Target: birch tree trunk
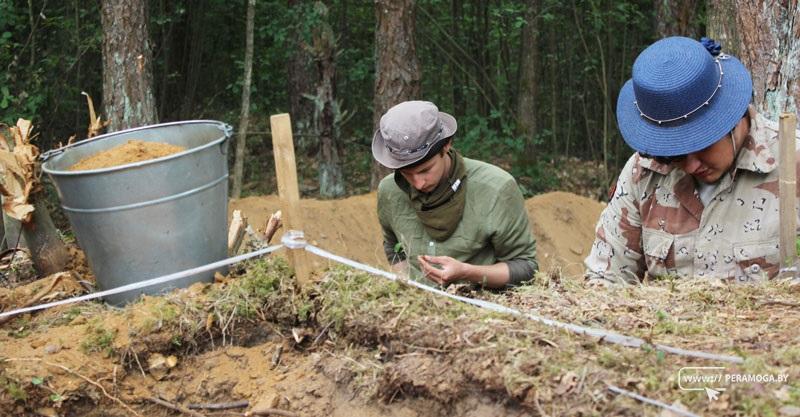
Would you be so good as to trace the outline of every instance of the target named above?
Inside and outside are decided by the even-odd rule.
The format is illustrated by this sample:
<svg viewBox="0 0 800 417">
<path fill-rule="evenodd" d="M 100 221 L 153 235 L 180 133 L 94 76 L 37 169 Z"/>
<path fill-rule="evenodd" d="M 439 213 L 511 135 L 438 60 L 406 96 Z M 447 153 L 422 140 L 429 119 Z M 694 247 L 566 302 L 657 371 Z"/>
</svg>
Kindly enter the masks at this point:
<svg viewBox="0 0 800 417">
<path fill-rule="evenodd" d="M 249 113 L 251 89 L 252 77 L 253 57 L 254 17 L 256 0 L 247 0 L 246 31 L 245 60 L 244 58 L 244 77 L 242 89 L 242 99 L 239 128 L 236 145 L 233 177 L 231 193 L 231 197 L 236 199 L 240 198 L 242 187 L 244 160 L 245 156 L 247 131 L 249 126 Z"/>
<path fill-rule="evenodd" d="M 335 58 L 337 49 L 335 36 L 329 23 L 327 7 L 319 1 L 317 5 L 323 17 L 323 21 L 314 32 L 312 49 L 319 77 L 316 98 L 315 127 L 320 140 L 319 165 L 318 179 L 320 187 L 319 192 L 321 197 L 326 198 L 342 197 L 345 193 L 345 187 L 336 125 L 339 110 L 335 101 L 335 79 L 336 69 Z"/>
<path fill-rule="evenodd" d="M 149 41 L 147 0 L 101 0 L 101 19 L 104 37 L 103 42 L 103 104 L 105 113 L 111 122 L 109 131 L 114 131 L 158 122 L 153 90 L 152 53 Z"/>
<path fill-rule="evenodd" d="M 375 0 L 376 21 L 375 42 L 376 63 L 375 74 L 375 86 L 373 104 L 373 128 L 378 129 L 380 118 L 389 108 L 401 102 L 419 98 L 421 73 L 416 51 L 415 34 L 416 21 L 415 0 Z M 370 188 L 376 189 L 381 179 L 391 171 L 373 160 Z"/>
<path fill-rule="evenodd" d="M 722 51 L 738 57 L 749 70 L 753 79 L 754 101 L 757 110 L 769 118 L 777 121 L 781 112 L 797 112 L 797 104 L 800 99 L 800 85 L 797 81 L 800 76 L 800 9 L 797 0 L 764 3 L 741 0 L 712 0 L 708 6 L 710 36 L 722 44 Z"/>
</svg>

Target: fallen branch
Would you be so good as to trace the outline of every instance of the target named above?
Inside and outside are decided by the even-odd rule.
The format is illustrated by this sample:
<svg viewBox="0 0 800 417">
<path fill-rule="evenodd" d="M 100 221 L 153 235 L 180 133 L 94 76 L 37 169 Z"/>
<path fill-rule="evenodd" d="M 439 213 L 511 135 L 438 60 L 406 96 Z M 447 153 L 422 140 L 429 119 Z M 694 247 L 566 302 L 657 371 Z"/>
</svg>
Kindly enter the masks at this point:
<svg viewBox="0 0 800 417">
<path fill-rule="evenodd" d="M 146 397 L 146 399 L 152 402 L 162 406 L 194 417 L 206 417 L 204 414 L 191 410 L 185 408 L 179 405 L 175 404 L 169 402 L 156 397 Z"/>
<path fill-rule="evenodd" d="M 230 402 L 220 403 L 206 403 L 190 404 L 186 407 L 192 409 L 200 409 L 219 410 L 223 410 L 239 408 L 245 408 L 249 406 L 249 401 L 245 400 Z"/>
<path fill-rule="evenodd" d="M 56 367 L 80 378 L 90 384 L 95 386 L 100 389 L 104 396 L 118 404 L 132 414 L 138 417 L 144 417 L 118 398 L 109 394 L 101 384 L 63 365 L 53 363 L 37 358 L 7 358 L 2 361 L 15 362 L 39 362 L 49 366 Z"/>
</svg>

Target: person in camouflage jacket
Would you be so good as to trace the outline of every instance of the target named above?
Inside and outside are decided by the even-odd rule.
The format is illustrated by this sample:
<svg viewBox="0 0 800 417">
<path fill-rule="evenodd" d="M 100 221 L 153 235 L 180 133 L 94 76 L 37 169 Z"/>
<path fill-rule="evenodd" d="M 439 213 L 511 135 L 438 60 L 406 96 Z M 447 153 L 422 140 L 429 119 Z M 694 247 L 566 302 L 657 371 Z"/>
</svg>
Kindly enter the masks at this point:
<svg viewBox="0 0 800 417">
<path fill-rule="evenodd" d="M 777 125 L 756 113 L 751 105 L 752 83 L 749 73 L 739 61 L 720 52 L 719 45 L 705 38 L 702 43 L 687 38 L 673 37 L 660 40 L 641 53 L 634 64 L 632 79 L 625 84 L 618 99 L 617 113 L 620 130 L 627 143 L 637 151 L 625 164 L 596 228 L 596 237 L 586 261 L 586 277 L 593 283 L 639 283 L 646 274 L 653 276 L 711 277 L 750 281 L 767 279 L 777 275 L 780 264 L 779 254 L 778 145 Z"/>
</svg>

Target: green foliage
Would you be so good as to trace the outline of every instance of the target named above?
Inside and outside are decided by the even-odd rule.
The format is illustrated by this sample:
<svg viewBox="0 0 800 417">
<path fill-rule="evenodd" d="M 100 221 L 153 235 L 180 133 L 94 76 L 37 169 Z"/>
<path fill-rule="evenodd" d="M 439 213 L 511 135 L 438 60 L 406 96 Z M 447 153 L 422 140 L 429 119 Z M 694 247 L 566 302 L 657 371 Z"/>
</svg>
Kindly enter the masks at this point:
<svg viewBox="0 0 800 417">
<path fill-rule="evenodd" d="M 654 39 L 652 3 L 641 0 L 580 0 L 574 3 L 542 0 L 537 10 L 529 11 L 527 2 L 511 0 L 488 2 L 462 2 L 458 17 L 454 16 L 453 1 L 419 0 L 416 6 L 416 48 L 421 70 L 421 99 L 431 100 L 458 119 L 459 129 L 455 144 L 466 156 L 497 163 L 516 175 L 526 196 L 558 187 L 550 160 L 562 156 L 601 160 L 605 151 L 612 173 L 631 153 L 616 131 L 613 108 L 617 91 L 628 77 L 635 54 Z M 250 127 L 249 150 L 244 183 L 265 183 L 272 168 L 267 114 L 291 111 L 289 64 L 300 60 L 310 86 L 299 94 L 316 95 L 317 68 L 307 51 L 315 32 L 326 26 L 333 32 L 336 44 L 335 97 L 343 114 L 353 115 L 337 126 L 350 193 L 364 191 L 369 183 L 375 78 L 375 3 L 338 0 L 319 2 L 264 0 L 256 4 L 254 39 L 255 44 Z M 19 117 L 31 118 L 41 131 L 39 146 L 45 150 L 75 134 L 82 139 L 89 119 L 82 91 L 92 94 L 98 113 L 102 113 L 102 32 L 99 3 L 0 1 L 0 122 L 11 124 Z M 185 1 L 149 2 L 149 24 L 155 94 L 160 121 L 213 118 L 237 125 L 243 77 L 244 12 L 225 0 Z M 518 109 L 522 51 L 526 47 L 537 48 L 537 90 L 532 111 Z M 298 150 L 314 160 L 319 138 L 309 135 L 313 105 L 303 98 L 304 110 L 291 116 L 296 125 Z M 535 137 L 522 137 L 517 128 L 522 119 L 535 119 Z M 536 25 L 537 42 L 522 38 L 528 25 Z M 313 160 L 305 168 L 313 172 L 316 168 Z M 258 192 L 270 191 L 265 185 Z"/>
<path fill-rule="evenodd" d="M 0 375 L 0 388 L 4 389 L 8 394 L 14 401 L 24 402 L 28 399 L 28 395 L 23 386 L 19 382 L 7 377 L 3 375 Z"/>
<path fill-rule="evenodd" d="M 81 349 L 85 352 L 100 352 L 107 356 L 111 356 L 114 352 L 113 348 L 113 344 L 116 334 L 115 332 L 105 328 L 101 322 L 97 321 L 87 327 L 86 338 L 81 343 Z"/>
</svg>

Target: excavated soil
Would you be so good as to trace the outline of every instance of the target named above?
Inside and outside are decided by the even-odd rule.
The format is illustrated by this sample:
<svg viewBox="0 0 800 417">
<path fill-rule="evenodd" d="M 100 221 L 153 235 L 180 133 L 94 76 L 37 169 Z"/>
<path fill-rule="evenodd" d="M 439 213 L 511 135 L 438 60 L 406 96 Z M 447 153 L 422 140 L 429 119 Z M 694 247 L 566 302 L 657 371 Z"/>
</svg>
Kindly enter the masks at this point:
<svg viewBox="0 0 800 417">
<path fill-rule="evenodd" d="M 594 238 L 594 227 L 605 204 L 588 198 L 565 192 L 551 192 L 528 199 L 525 204 L 537 242 L 537 256 L 542 271 L 549 271 L 553 268 L 561 268 L 564 274 L 575 275 L 583 272 L 583 260 L 587 255 Z M 365 263 L 381 267 L 388 267 L 381 244 L 381 233 L 376 210 L 376 194 L 372 193 L 339 200 L 302 199 L 301 204 L 303 228 L 307 239 L 313 244 L 334 253 Z M 280 199 L 274 195 L 250 197 L 230 202 L 230 210 L 241 210 L 252 226 L 261 230 L 272 213 L 280 209 Z M 272 241 L 277 241 L 282 232 L 278 232 Z"/>
<path fill-rule="evenodd" d="M 150 142 L 138 140 L 129 140 L 127 143 L 93 155 L 83 159 L 71 167 L 69 171 L 77 171 L 95 169 L 101 169 L 159 158 L 180 152 L 186 148 L 169 144 L 156 142 Z"/>
</svg>

